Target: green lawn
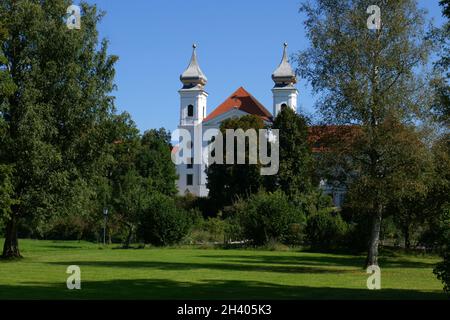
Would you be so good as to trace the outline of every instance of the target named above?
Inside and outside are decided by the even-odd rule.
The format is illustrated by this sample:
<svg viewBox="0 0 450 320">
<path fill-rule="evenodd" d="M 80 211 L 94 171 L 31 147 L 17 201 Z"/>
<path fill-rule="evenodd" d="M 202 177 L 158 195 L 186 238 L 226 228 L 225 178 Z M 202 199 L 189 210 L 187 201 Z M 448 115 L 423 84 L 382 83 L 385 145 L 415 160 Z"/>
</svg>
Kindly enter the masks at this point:
<svg viewBox="0 0 450 320">
<path fill-rule="evenodd" d="M 0 299 L 225 299 L 445 299 L 441 284 L 432 273 L 432 269 L 438 258 L 429 256 L 420 257 L 390 254 L 381 258 L 380 266 L 382 271 L 382 289 L 375 291 L 366 289 L 367 274 L 362 268 L 364 257 L 360 256 L 283 251 L 198 249 L 118 249 L 113 247 L 101 249 L 98 245 L 85 242 L 67 241 L 42 241 L 22 240 L 20 244 L 25 258 L 19 261 L 0 261 Z M 79 265 L 82 273 L 82 290 L 67 290 L 65 269 L 70 265 Z"/>
</svg>

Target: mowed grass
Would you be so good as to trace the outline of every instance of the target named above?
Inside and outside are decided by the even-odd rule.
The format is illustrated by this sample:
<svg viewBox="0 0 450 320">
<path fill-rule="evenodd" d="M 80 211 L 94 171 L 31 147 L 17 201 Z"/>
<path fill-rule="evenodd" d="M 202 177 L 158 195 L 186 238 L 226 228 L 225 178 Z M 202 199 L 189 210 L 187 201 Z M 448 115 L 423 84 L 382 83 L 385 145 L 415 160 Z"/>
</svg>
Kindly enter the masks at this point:
<svg viewBox="0 0 450 320">
<path fill-rule="evenodd" d="M 45 241 L 21 240 L 20 244 L 24 258 L 19 261 L 0 261 L 0 299 L 447 299 L 442 290 L 442 285 L 431 272 L 439 258 L 432 256 L 411 256 L 392 254 L 381 257 L 382 290 L 367 290 L 366 283 L 368 275 L 362 267 L 364 260 L 363 256 L 314 253 L 293 251 L 233 250 L 185 248 L 173 248 L 119 249 L 114 246 L 106 248 L 91 243 L 71 241 Z M 68 290 L 66 286 L 66 270 L 69 265 L 78 265 L 81 269 L 81 290 Z"/>
</svg>

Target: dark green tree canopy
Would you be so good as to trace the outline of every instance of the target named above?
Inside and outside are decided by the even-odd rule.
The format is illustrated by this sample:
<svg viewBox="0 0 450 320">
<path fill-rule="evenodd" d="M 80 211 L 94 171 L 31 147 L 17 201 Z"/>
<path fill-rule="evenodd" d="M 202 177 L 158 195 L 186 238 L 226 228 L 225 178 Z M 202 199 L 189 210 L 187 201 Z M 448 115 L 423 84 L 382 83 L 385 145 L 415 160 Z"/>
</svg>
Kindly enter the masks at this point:
<svg viewBox="0 0 450 320">
<path fill-rule="evenodd" d="M 301 115 L 296 113 L 291 108 L 284 108 L 277 116 L 274 120 L 272 128 L 279 130 L 279 162 L 280 162 L 278 174 L 272 176 L 268 176 L 266 185 L 268 190 L 274 190 L 279 189 L 290 196 L 309 192 L 311 188 L 312 168 L 313 161 L 311 151 L 311 147 L 308 140 L 308 120 Z"/>
<path fill-rule="evenodd" d="M 99 42 L 96 27 L 102 15 L 95 7 L 82 2 L 82 29 L 69 30 L 65 23 L 66 10 L 71 3 L 65 0 L 45 1 L 17 1 L 7 0 L 0 3 L 0 129 L 1 136 L 0 164 L 12 167 L 12 196 L 14 203 L 7 227 L 4 256 L 19 256 L 16 236 L 18 220 L 27 217 L 40 220 L 59 212 L 69 211 L 80 205 L 80 198 L 90 198 L 93 194 L 88 182 L 103 171 L 109 142 L 106 136 L 108 121 L 114 111 L 114 98 L 110 94 L 114 87 L 114 65 L 118 57 L 107 55 L 107 41 Z"/>
<path fill-rule="evenodd" d="M 215 204 L 217 208 L 223 208 L 223 206 L 229 205 L 239 197 L 246 197 L 262 188 L 263 179 L 260 173 L 261 164 L 249 164 L 248 159 L 248 149 L 249 140 L 246 138 L 246 164 L 225 164 L 225 159 L 224 164 L 213 164 L 208 167 L 208 179 L 207 186 L 209 190 L 209 197 Z M 264 123 L 259 117 L 252 115 L 248 115 L 238 118 L 228 119 L 222 122 L 220 129 L 224 139 L 224 160 L 226 156 L 225 150 L 226 142 L 226 129 L 241 129 L 245 131 L 249 129 L 259 130 L 265 127 Z"/>
</svg>

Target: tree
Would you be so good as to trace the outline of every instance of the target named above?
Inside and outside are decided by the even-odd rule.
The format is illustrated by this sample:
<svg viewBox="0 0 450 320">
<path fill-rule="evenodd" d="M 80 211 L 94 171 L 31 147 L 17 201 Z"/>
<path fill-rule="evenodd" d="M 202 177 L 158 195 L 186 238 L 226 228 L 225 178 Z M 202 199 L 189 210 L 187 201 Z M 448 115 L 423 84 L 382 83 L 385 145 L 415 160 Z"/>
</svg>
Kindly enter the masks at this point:
<svg viewBox="0 0 450 320">
<path fill-rule="evenodd" d="M 2 226 L 5 221 L 9 220 L 11 212 L 11 207 L 13 203 L 12 195 L 13 193 L 13 187 L 11 181 L 12 172 L 11 168 L 0 164 L 0 226 Z"/>
<path fill-rule="evenodd" d="M 260 191 L 250 196 L 248 199 L 241 199 L 234 204 L 235 215 L 243 229 L 244 236 L 249 240 L 252 240 L 254 244 L 259 245 L 267 244 L 268 242 L 273 240 L 283 242 L 289 244 L 296 242 L 302 238 L 306 220 L 304 212 L 293 204 L 285 194 L 281 191 L 270 193 Z"/>
<path fill-rule="evenodd" d="M 96 26 L 102 15 L 97 12 L 97 7 L 82 3 L 82 29 L 69 30 L 64 21 L 67 8 L 71 3 L 65 0 L 45 1 L 21 1 L 5 0 L 0 3 L 1 34 L 0 39 L 0 119 L 1 135 L 0 164 L 11 167 L 12 201 L 6 227 L 3 258 L 20 257 L 17 234 L 18 223 L 24 219 L 35 219 L 43 221 L 56 214 L 78 209 L 81 203 L 86 204 L 95 193 L 90 183 L 95 177 L 104 173 L 109 141 L 105 135 L 105 128 L 114 109 L 113 98 L 110 93 L 114 88 L 114 67 L 117 57 L 107 55 L 107 42 L 103 41 L 99 44 Z"/>
<path fill-rule="evenodd" d="M 150 196 L 149 205 L 147 209 L 142 212 L 138 235 L 147 243 L 159 246 L 163 246 L 175 244 L 181 241 L 187 234 L 191 225 L 191 221 L 186 211 L 183 210 L 177 207 L 174 198 L 155 192 Z"/>
<path fill-rule="evenodd" d="M 106 207 L 110 202 L 113 207 L 113 213 L 117 219 L 127 229 L 124 246 L 129 248 L 132 237 L 142 222 L 143 213 L 149 211 L 150 201 L 150 196 L 154 193 L 170 196 L 174 196 L 176 192 L 175 184 L 176 178 L 175 166 L 171 160 L 170 134 L 163 129 L 148 131 L 141 137 L 138 129 L 128 113 L 123 113 L 115 118 L 112 128 L 112 138 L 115 142 L 113 146 L 113 160 L 110 165 L 109 185 L 111 193 L 107 196 Z"/>
<path fill-rule="evenodd" d="M 311 149 L 308 139 L 308 122 L 306 118 L 296 113 L 291 108 L 284 108 L 277 116 L 274 120 L 272 128 L 279 130 L 279 170 L 277 174 L 273 176 L 269 176 L 267 180 L 267 189 L 273 191 L 279 189 L 290 196 L 309 192 L 311 188 L 312 166 L 312 158 Z"/>
<path fill-rule="evenodd" d="M 171 159 L 171 153 L 170 133 L 163 128 L 158 129 L 160 130 L 153 129 L 145 132 L 141 139 L 141 150 L 137 162 L 137 167 L 141 175 L 148 178 L 148 187 L 152 190 L 169 196 L 173 196 L 177 193 L 176 184 L 177 175 L 175 167 Z"/>
<path fill-rule="evenodd" d="M 442 12 L 447 21 L 441 28 L 434 30 L 433 39 L 438 43 L 440 59 L 435 64 L 435 69 L 443 76 L 434 79 L 435 83 L 436 99 L 434 106 L 434 119 L 445 127 L 447 134 L 450 124 L 450 88 L 449 84 L 450 76 L 449 70 L 450 62 L 450 20 L 450 1 L 448 0 L 441 0 L 440 4 L 442 7 Z"/>
<path fill-rule="evenodd" d="M 215 163 L 209 166 L 207 170 L 208 174 L 207 186 L 209 190 L 209 197 L 215 204 L 217 209 L 220 209 L 227 205 L 231 205 L 233 201 L 240 197 L 246 197 L 258 191 L 263 186 L 263 180 L 260 171 L 261 164 L 249 164 L 248 160 L 249 154 L 249 139 L 246 139 L 246 164 L 236 164 L 236 142 L 235 145 L 235 164 L 226 164 L 225 161 L 226 154 L 225 150 L 226 142 L 226 129 L 241 129 L 245 131 L 252 129 L 258 130 L 264 128 L 264 123 L 259 117 L 252 115 L 247 115 L 239 118 L 227 119 L 221 123 L 220 129 L 224 138 L 224 150 L 223 154 L 224 158 L 224 164 L 219 164 Z"/>
<path fill-rule="evenodd" d="M 378 265 L 378 251 L 381 221 L 389 202 L 411 192 L 423 192 L 425 188 L 419 179 L 424 173 L 429 156 L 418 131 L 414 125 L 421 113 L 429 108 L 431 99 L 427 83 L 423 79 L 426 72 L 419 74 L 413 72 L 421 67 L 425 68 L 429 55 L 433 49 L 431 41 L 425 38 L 427 31 L 424 25 L 424 12 L 418 9 L 414 0 L 387 1 L 373 1 L 355 0 L 333 1 L 319 0 L 314 4 L 309 3 L 302 5 L 301 9 L 307 16 L 305 25 L 312 47 L 298 55 L 298 72 L 310 81 L 316 93 L 321 93 L 321 98 L 317 104 L 327 124 L 356 125 L 359 129 L 352 139 L 337 142 L 330 153 L 334 158 L 337 167 L 348 166 L 352 181 L 349 186 L 348 199 L 355 208 L 370 215 L 372 220 L 371 234 L 366 265 Z M 377 30 L 368 30 L 367 23 L 369 16 L 366 12 L 369 5 L 378 5 L 381 10 L 381 28 Z"/>
<path fill-rule="evenodd" d="M 438 65 L 445 74 L 445 80 L 442 85 L 441 96 L 440 102 L 437 109 L 441 110 L 439 119 L 444 124 L 445 129 L 433 147 L 433 153 L 435 157 L 435 165 L 438 178 L 436 183 L 433 189 L 433 193 L 430 202 L 439 214 L 438 223 L 435 223 L 433 227 L 438 228 L 439 242 L 441 248 L 443 261 L 435 267 L 434 272 L 438 278 L 444 283 L 444 291 L 450 294 L 450 201 L 448 196 L 450 193 L 450 143 L 449 122 L 450 100 L 450 91 L 448 83 L 450 76 L 449 72 L 450 60 L 450 47 L 449 43 L 450 37 L 450 0 L 441 0 L 440 4 L 442 7 L 444 16 L 447 18 L 447 22 L 442 29 L 442 38 L 443 48 L 442 58 Z"/>
<path fill-rule="evenodd" d="M 410 249 L 411 247 L 414 234 L 421 231 L 420 225 L 423 224 L 427 217 L 427 204 L 425 200 L 429 192 L 427 187 L 427 192 L 421 193 L 414 193 L 408 194 L 387 205 L 387 213 L 393 215 L 395 225 L 401 233 L 404 239 L 404 243 L 405 249 Z"/>
</svg>

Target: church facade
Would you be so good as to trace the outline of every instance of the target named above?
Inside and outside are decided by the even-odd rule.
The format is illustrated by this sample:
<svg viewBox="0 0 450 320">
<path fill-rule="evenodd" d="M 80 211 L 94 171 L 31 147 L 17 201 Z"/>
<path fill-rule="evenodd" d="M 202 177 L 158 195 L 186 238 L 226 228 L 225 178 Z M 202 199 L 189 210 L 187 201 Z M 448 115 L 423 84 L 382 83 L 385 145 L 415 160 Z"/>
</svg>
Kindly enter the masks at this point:
<svg viewBox="0 0 450 320">
<path fill-rule="evenodd" d="M 191 151 L 191 156 L 187 163 L 177 164 L 178 179 L 177 183 L 179 194 L 183 195 L 189 193 L 202 197 L 208 196 L 206 167 L 206 163 L 199 164 L 194 159 L 201 159 L 203 151 L 209 143 L 204 141 L 202 133 L 210 129 L 219 129 L 222 122 L 227 119 L 251 114 L 259 117 L 269 125 L 283 108 L 290 108 L 297 112 L 298 91 L 295 85 L 297 81 L 295 73 L 288 60 L 287 46 L 285 42 L 280 63 L 272 74 L 272 79 L 274 83 L 272 90 L 273 99 L 272 112 L 268 111 L 255 97 L 242 87 L 239 88 L 211 112 L 207 115 L 207 102 L 208 94 L 205 90 L 207 78 L 201 69 L 197 59 L 196 47 L 194 44 L 192 55 L 188 66 L 180 77 L 183 87 L 179 90 L 180 100 L 180 119 L 178 128 L 188 130 L 193 140 L 190 145 Z"/>
</svg>

